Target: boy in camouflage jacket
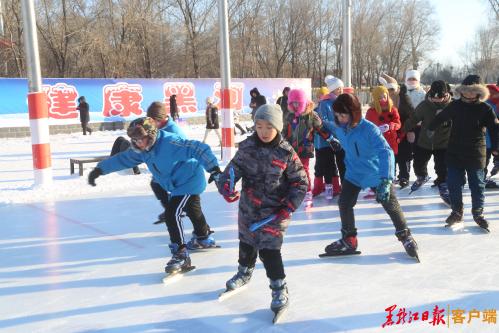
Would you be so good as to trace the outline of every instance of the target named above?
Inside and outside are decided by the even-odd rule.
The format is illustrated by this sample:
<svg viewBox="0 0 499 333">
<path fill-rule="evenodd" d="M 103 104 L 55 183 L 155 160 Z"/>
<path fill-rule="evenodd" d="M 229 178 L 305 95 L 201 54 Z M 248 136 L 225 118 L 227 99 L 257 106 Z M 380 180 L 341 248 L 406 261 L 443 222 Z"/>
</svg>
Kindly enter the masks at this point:
<svg viewBox="0 0 499 333">
<path fill-rule="evenodd" d="M 255 121 L 256 133 L 240 143 L 238 152 L 228 165 L 223 173 L 215 177 L 219 191 L 229 203 L 235 201 L 240 197 L 238 218 L 239 240 L 239 265 L 237 274 L 226 282 L 227 291 L 236 289 L 249 282 L 256 263 L 257 255 L 262 259 L 272 291 L 272 297 L 271 310 L 277 311 L 287 305 L 288 297 L 283 264 L 280 250 L 283 242 L 284 233 L 289 223 L 291 214 L 301 203 L 307 190 L 308 182 L 303 166 L 296 153 L 288 142 L 281 137 L 280 130 L 282 126 L 282 112 L 278 105 L 267 104 L 259 107 L 255 115 Z M 253 232 L 249 231 L 252 224 L 270 216 L 274 217 L 271 222 Z M 230 188 L 230 174 L 233 169 L 233 184 L 242 179 L 241 195 L 236 191 Z"/>
</svg>

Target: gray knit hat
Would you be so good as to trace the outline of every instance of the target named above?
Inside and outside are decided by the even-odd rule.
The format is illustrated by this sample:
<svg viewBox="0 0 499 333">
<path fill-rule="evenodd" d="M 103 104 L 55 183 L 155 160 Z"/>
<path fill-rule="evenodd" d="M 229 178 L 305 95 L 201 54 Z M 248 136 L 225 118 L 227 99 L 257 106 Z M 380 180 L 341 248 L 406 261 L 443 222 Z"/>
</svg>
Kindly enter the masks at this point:
<svg viewBox="0 0 499 333">
<path fill-rule="evenodd" d="M 277 130 L 281 133 L 283 126 L 283 114 L 281 108 L 276 104 L 264 104 L 257 109 L 255 115 L 255 122 L 259 119 L 267 121 Z"/>
</svg>

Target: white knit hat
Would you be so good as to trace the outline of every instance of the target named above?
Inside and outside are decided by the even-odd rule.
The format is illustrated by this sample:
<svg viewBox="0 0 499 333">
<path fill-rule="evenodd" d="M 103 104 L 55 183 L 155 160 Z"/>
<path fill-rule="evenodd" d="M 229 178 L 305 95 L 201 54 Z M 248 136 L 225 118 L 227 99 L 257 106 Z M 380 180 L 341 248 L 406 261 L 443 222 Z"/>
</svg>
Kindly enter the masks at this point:
<svg viewBox="0 0 499 333">
<path fill-rule="evenodd" d="M 420 74 L 418 70 L 414 70 L 410 69 L 412 70 L 407 70 L 405 74 L 405 78 L 406 82 L 409 78 L 414 78 L 418 81 L 420 81 Z"/>
<path fill-rule="evenodd" d="M 327 75 L 324 80 L 330 92 L 332 92 L 338 88 L 343 87 L 344 87 L 344 84 L 342 80 L 331 75 Z"/>
</svg>

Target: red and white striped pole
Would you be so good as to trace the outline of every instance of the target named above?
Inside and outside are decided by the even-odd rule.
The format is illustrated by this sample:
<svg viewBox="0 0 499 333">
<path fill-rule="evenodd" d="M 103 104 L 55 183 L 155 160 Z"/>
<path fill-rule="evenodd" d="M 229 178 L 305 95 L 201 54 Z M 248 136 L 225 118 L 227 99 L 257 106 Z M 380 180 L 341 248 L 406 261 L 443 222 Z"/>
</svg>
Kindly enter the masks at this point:
<svg viewBox="0 0 499 333">
<path fill-rule="evenodd" d="M 48 185 L 52 183 L 52 177 L 51 158 L 49 138 L 48 112 L 46 96 L 42 89 L 41 75 L 38 48 L 38 44 L 34 6 L 34 0 L 22 0 L 21 2 L 23 19 L 25 52 L 27 60 L 26 60 L 28 79 L 28 105 L 31 134 L 34 175 L 34 185 Z"/>
<path fill-rule="evenodd" d="M 222 158 L 223 162 L 227 162 L 231 160 L 235 154 L 234 135 L 234 126 L 233 111 L 231 108 L 231 99 L 230 88 L 231 82 L 230 59 L 229 43 L 228 22 L 227 0 L 218 0 L 218 10 L 220 30 L 220 57 L 221 79 L 221 100 L 222 122 Z"/>
</svg>

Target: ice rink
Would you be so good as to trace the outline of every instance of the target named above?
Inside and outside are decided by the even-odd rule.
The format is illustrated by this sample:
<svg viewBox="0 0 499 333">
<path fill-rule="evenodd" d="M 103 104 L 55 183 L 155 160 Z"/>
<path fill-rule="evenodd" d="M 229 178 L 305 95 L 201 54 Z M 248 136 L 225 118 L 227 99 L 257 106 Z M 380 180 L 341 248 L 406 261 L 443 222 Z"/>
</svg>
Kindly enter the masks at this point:
<svg viewBox="0 0 499 333">
<path fill-rule="evenodd" d="M 307 212 L 301 207 L 294 215 L 282 250 L 290 296 L 290 308 L 279 324 L 272 325 L 271 299 L 265 272 L 260 261 L 247 289 L 222 302 L 217 299 L 227 280 L 237 270 L 237 204 L 227 204 L 211 184 L 202 196 L 203 209 L 221 249 L 190 254 L 196 270 L 167 285 L 162 283 L 164 265 L 170 256 L 165 225 L 152 225 L 161 210 L 149 187 L 150 175 L 142 164 L 142 175 L 132 175 L 127 171 L 100 177 L 95 188 L 87 185 L 87 175 L 92 166 L 86 165 L 84 177 L 69 174 L 69 158 L 108 154 L 115 138 L 125 131 L 95 133 L 85 137 L 79 133 L 51 136 L 54 182 L 50 189 L 33 188 L 33 177 L 30 138 L 3 139 L 0 148 L 0 261 L 0 332 L 314 332 L 499 332 L 499 324 L 495 324 L 495 312 L 499 304 L 499 191 L 487 190 L 485 215 L 491 225 L 491 234 L 484 234 L 471 219 L 469 190 L 465 190 L 465 229 L 457 233 L 443 228 L 450 209 L 442 203 L 437 190 L 428 185 L 409 196 L 409 189 L 397 190 L 401 205 L 420 250 L 421 264 L 409 258 L 394 235 L 394 227 L 380 205 L 373 200 L 359 199 L 356 210 L 360 257 L 318 259 L 326 244 L 341 237 L 337 198 L 330 201 L 321 196 L 314 200 L 314 207 Z M 420 315 L 411 322 L 395 324 L 402 316 L 401 308 Z M 185 128 L 190 138 L 202 139 L 204 127 Z M 397 306 L 393 311 L 393 325 L 382 328 L 387 319 L 386 307 Z M 215 152 L 220 152 L 212 132 L 210 139 Z M 186 232 L 190 234 L 192 226 L 187 217 L 184 221 Z M 441 319 L 434 311 L 443 310 Z M 423 320 L 425 310 L 430 316 Z"/>
</svg>

